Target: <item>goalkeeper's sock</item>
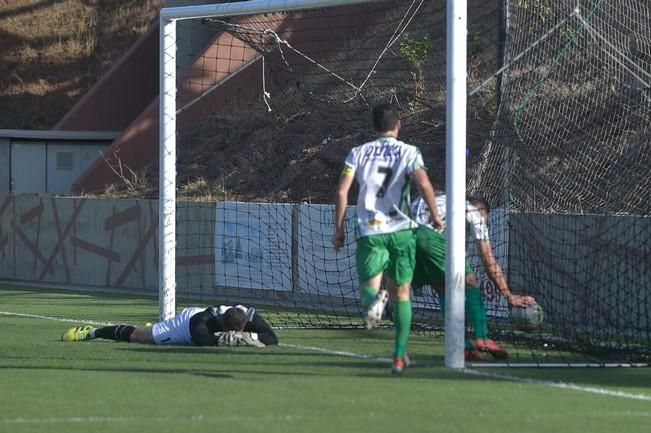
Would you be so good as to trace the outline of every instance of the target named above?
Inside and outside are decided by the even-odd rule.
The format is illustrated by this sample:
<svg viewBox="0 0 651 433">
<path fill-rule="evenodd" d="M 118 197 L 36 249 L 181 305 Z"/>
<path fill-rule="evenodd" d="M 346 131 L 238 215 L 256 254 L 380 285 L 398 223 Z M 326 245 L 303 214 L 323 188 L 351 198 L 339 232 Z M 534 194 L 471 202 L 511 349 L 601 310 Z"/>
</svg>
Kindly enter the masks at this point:
<svg viewBox="0 0 651 433">
<path fill-rule="evenodd" d="M 476 339 L 484 339 L 488 338 L 488 330 L 485 305 L 479 287 L 468 286 L 466 292 L 465 307 L 468 321 L 472 324 Z"/>
<path fill-rule="evenodd" d="M 360 303 L 364 310 L 368 309 L 371 304 L 377 296 L 378 292 L 375 288 L 370 286 L 360 288 Z"/>
<path fill-rule="evenodd" d="M 412 309 L 411 300 L 399 300 L 395 304 L 394 311 L 395 345 L 394 358 L 404 358 L 406 346 L 408 341 L 411 327 L 412 317 Z"/>
<path fill-rule="evenodd" d="M 129 342 L 131 334 L 135 331 L 135 327 L 128 325 L 115 325 L 113 326 L 109 326 L 96 329 L 94 333 L 94 338 L 97 338 L 112 339 L 110 340 Z"/>
</svg>

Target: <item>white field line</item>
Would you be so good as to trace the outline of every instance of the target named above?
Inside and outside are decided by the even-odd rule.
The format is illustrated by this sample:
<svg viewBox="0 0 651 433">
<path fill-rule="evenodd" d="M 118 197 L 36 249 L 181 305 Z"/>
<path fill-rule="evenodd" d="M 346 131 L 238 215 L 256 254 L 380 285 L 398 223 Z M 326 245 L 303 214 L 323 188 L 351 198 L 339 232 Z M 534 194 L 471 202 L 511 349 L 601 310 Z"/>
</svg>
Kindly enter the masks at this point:
<svg viewBox="0 0 651 433">
<path fill-rule="evenodd" d="M 168 424 L 171 422 L 218 422 L 222 424 L 228 423 L 273 422 L 292 422 L 306 417 L 300 415 L 254 416 L 216 416 L 194 415 L 192 416 L 174 418 L 168 417 L 145 417 L 141 416 L 135 417 L 117 417 L 105 416 L 72 417 L 22 418 L 24 417 L 0 419 L 0 425 L 72 424 L 96 424 L 141 423 L 144 421 L 162 424 Z M 651 417 L 651 412 L 637 411 L 624 411 L 622 412 L 609 412 L 600 414 L 610 417 Z M 309 417 L 314 419 L 314 413 Z"/>
<path fill-rule="evenodd" d="M 567 382 L 559 382 L 530 378 L 515 376 L 506 374 L 494 373 L 469 369 L 464 369 L 463 372 L 467 374 L 483 377 L 512 381 L 531 384 L 542 385 L 558 388 L 595 394 L 638 400 L 651 401 L 651 396 L 644 394 L 636 394 L 602 388 L 585 386 L 575 384 Z"/>
<path fill-rule="evenodd" d="M 0 311 L 0 316 L 11 316 L 37 319 L 48 320 L 63 322 L 67 323 L 88 324 L 92 325 L 105 326 L 112 325 L 112 323 L 95 321 L 83 319 L 68 318 L 64 318 L 48 316 L 39 315 L 35 314 L 23 313 L 8 312 Z"/>
<path fill-rule="evenodd" d="M 325 348 L 318 347 L 314 346 L 307 346 L 284 343 L 279 343 L 279 346 L 288 347 L 303 350 L 315 351 L 329 354 L 360 359 L 368 359 L 376 361 L 381 362 L 391 363 L 393 359 L 385 357 L 377 357 L 372 355 L 362 354 L 352 353 L 354 352 L 332 350 Z M 413 360 L 411 364 L 415 364 Z"/>
<path fill-rule="evenodd" d="M 245 416 L 232 415 L 230 416 L 198 415 L 182 417 L 144 417 L 140 416 L 136 417 L 116 417 L 106 416 L 70 417 L 26 418 L 8 418 L 0 420 L 0 425 L 37 424 L 96 424 L 105 423 L 109 424 L 116 423 L 140 423 L 144 421 L 165 424 L 172 422 L 202 422 L 206 421 L 223 423 L 232 422 L 239 423 L 244 422 L 248 423 L 253 422 L 289 422 L 303 418 L 303 416 L 297 415 L 257 416 Z"/>
<path fill-rule="evenodd" d="M 548 381 L 546 380 L 480 371 L 469 369 L 464 369 L 459 372 L 471 375 L 490 378 L 546 386 L 562 389 L 614 397 L 631 399 L 636 400 L 651 401 L 651 396 L 644 394 L 637 394 L 603 388 L 583 386 L 567 382 Z M 376 356 L 345 351 L 332 350 L 325 348 L 314 346 L 308 346 L 284 343 L 279 343 L 280 346 L 303 350 L 312 351 L 353 358 L 374 360 L 380 362 L 391 362 L 390 358 Z M 32 314 L 8 312 L 0 311 L 0 315 L 13 316 L 57 321 L 71 323 L 83 323 L 101 325 L 107 325 L 107 323 L 80 320 L 69 318 L 62 318 Z"/>
</svg>

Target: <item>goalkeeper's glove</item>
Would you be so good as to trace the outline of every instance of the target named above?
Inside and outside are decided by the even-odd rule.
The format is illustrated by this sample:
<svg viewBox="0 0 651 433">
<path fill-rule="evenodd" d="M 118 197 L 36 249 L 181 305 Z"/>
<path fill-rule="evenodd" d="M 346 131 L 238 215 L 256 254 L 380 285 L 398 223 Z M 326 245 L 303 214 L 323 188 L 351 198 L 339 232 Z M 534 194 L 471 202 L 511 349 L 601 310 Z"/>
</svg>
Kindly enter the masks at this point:
<svg viewBox="0 0 651 433">
<path fill-rule="evenodd" d="M 255 333 L 239 331 L 225 331 L 213 333 L 217 338 L 217 346 L 242 346 L 265 347 L 265 344 L 258 340 L 258 335 Z"/>
</svg>

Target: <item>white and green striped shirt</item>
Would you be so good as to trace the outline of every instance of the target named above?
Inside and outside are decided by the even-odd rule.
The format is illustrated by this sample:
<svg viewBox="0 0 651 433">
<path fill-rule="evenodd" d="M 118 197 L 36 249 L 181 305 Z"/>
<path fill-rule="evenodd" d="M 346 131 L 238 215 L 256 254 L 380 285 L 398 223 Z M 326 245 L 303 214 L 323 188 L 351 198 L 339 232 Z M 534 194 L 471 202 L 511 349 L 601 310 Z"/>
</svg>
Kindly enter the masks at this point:
<svg viewBox="0 0 651 433">
<path fill-rule="evenodd" d="M 475 239 L 489 241 L 489 234 L 487 224 L 477 208 L 469 202 L 466 202 L 466 217 L 467 225 L 471 232 L 471 236 Z M 419 224 L 431 226 L 430 211 L 423 199 L 419 197 L 413 201 L 411 209 L 415 219 Z M 437 208 L 441 219 L 445 222 L 446 218 L 446 195 L 443 194 L 439 195 L 437 193 L 436 200 Z"/>
<path fill-rule="evenodd" d="M 389 233 L 414 227 L 414 223 L 409 217 L 410 193 L 410 175 L 415 169 L 425 168 L 422 156 L 418 147 L 407 144 L 392 137 L 381 137 L 375 140 L 353 148 L 349 153 L 345 161 L 344 174 L 354 174 L 359 186 L 359 191 L 357 203 L 357 213 L 358 225 L 361 237 L 372 235 Z"/>
</svg>

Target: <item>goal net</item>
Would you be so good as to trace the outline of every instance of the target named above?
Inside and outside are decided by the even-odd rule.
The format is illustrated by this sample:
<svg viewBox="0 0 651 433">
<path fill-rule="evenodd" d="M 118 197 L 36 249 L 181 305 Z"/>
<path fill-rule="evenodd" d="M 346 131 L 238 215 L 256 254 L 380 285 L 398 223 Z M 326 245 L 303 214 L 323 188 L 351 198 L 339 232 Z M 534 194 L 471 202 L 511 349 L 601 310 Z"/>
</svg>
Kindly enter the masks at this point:
<svg viewBox="0 0 651 433">
<path fill-rule="evenodd" d="M 651 300 L 651 217 L 649 168 L 651 145 L 651 11 L 648 3 L 632 1 L 514 1 L 507 2 L 505 68 L 501 76 L 499 105 L 492 133 L 471 156 L 469 189 L 487 197 L 494 206 L 504 209 L 508 254 L 508 278 L 512 286 L 524 288 L 537 298 L 546 312 L 543 327 L 534 334 L 493 327 L 523 346 L 537 348 L 543 360 L 557 352 L 568 354 L 578 352 L 601 361 L 648 359 Z"/>
<path fill-rule="evenodd" d="M 435 188 L 445 189 L 446 35 L 446 2 L 397 0 L 368 2 L 316 2 L 278 2 L 286 10 L 251 13 L 251 2 L 210 6 L 221 13 L 206 13 L 206 7 L 178 8 L 161 31 L 161 65 L 173 62 L 175 73 L 161 76 L 161 96 L 172 100 L 173 116 L 163 108 L 161 130 L 163 162 L 160 167 L 162 216 L 173 205 L 176 222 L 163 221 L 160 229 L 177 240 L 171 248 L 161 248 L 161 272 L 162 311 L 172 290 L 177 305 L 246 302 L 260 308 L 275 326 L 328 327 L 362 327 L 354 258 L 354 209 L 347 213 L 347 246 L 336 254 L 332 248 L 334 188 L 349 148 L 374 138 L 369 115 L 372 105 L 391 102 L 402 109 L 402 139 L 421 148 Z M 534 295 L 545 312 L 543 324 L 534 328 L 516 325 L 506 302 L 487 277 L 469 239 L 469 260 L 477 273 L 488 311 L 490 336 L 508 347 L 511 362 L 578 363 L 634 362 L 649 359 L 650 262 L 651 228 L 648 169 L 650 150 L 651 14 L 643 1 L 468 0 L 468 193 L 487 198 L 492 208 L 489 220 L 491 244 L 514 293 Z M 442 322 L 438 299 L 429 287 L 414 289 L 414 328 L 441 336 Z"/>
</svg>

